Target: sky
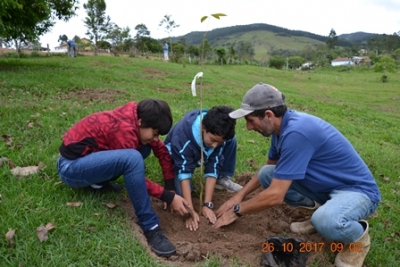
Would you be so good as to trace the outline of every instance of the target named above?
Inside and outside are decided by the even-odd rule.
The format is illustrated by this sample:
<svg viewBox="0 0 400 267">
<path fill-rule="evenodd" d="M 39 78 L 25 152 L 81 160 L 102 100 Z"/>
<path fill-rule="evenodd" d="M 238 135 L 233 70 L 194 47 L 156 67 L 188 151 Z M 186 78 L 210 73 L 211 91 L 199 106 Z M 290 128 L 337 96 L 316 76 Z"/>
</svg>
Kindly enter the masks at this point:
<svg viewBox="0 0 400 267">
<path fill-rule="evenodd" d="M 331 29 L 334 29 L 337 35 L 362 31 L 363 32 L 383 34 L 392 34 L 400 31 L 400 0 L 337 0 L 333 1 L 319 0 L 205 0 L 198 1 L 190 0 L 149 0 L 145 1 L 121 0 L 106 0 L 106 15 L 110 16 L 112 22 L 122 28 L 129 27 L 133 38 L 136 34 L 135 27 L 139 24 L 144 24 L 148 29 L 152 38 L 159 39 L 168 37 L 168 33 L 159 24 L 165 15 L 169 15 L 179 27 L 172 30 L 170 36 L 181 36 L 194 31 L 209 31 L 213 29 L 241 25 L 245 25 L 257 23 L 263 23 L 288 29 L 305 31 L 324 36 L 328 36 Z M 43 47 L 49 44 L 51 51 L 58 45 L 58 36 L 65 34 L 71 39 L 77 34 L 80 38 L 86 37 L 87 30 L 83 21 L 87 14 L 82 5 L 88 0 L 80 0 L 78 14 L 67 22 L 58 21 L 51 31 L 40 38 Z M 210 17 L 202 23 L 200 21 L 203 16 L 209 16 L 216 13 L 222 13 L 227 15 L 218 19 Z"/>
</svg>

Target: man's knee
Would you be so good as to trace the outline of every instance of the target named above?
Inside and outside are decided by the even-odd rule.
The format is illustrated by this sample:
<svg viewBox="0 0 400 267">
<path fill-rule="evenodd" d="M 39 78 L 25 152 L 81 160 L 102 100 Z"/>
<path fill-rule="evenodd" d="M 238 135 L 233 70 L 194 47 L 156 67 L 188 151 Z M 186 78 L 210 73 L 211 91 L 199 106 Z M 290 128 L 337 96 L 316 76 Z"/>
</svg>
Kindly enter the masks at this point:
<svg viewBox="0 0 400 267">
<path fill-rule="evenodd" d="M 338 215 L 336 211 L 333 211 L 328 209 L 323 205 L 317 209 L 313 214 L 311 218 L 311 223 L 317 231 L 325 237 L 329 236 L 328 235 L 327 233 L 337 232 L 340 228 L 339 216 Z"/>
<path fill-rule="evenodd" d="M 271 183 L 272 180 L 275 167 L 275 165 L 265 165 L 259 170 L 258 175 L 258 179 L 263 188 L 268 188 Z"/>
</svg>

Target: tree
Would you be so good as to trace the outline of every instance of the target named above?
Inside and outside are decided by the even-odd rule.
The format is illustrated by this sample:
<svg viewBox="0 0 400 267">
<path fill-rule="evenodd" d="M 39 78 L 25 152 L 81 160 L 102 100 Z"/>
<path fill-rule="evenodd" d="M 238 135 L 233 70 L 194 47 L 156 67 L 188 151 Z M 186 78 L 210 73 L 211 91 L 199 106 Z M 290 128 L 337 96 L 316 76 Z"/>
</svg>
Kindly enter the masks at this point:
<svg viewBox="0 0 400 267">
<path fill-rule="evenodd" d="M 99 42 L 98 40 L 98 49 L 103 50 L 111 50 L 112 48 L 111 42 L 110 44 L 109 42 L 104 40 L 100 40 Z"/>
<path fill-rule="evenodd" d="M 269 67 L 278 69 L 282 69 L 285 64 L 285 58 L 284 58 L 281 56 L 274 56 L 269 59 Z"/>
<path fill-rule="evenodd" d="M 171 40 L 171 33 L 173 30 L 174 29 L 180 26 L 181 25 L 177 25 L 174 20 L 171 19 L 171 15 L 165 15 L 161 21 L 160 20 L 159 26 L 162 27 L 164 26 L 169 38 L 169 46 L 171 47 L 171 51 L 173 55 L 173 50 Z"/>
<path fill-rule="evenodd" d="M 40 36 L 48 32 L 55 24 L 57 19 L 62 19 L 67 21 L 74 15 L 77 8 L 78 0 L 34 0 L 2 0 L 0 4 L 0 36 L 7 42 L 14 41 L 18 54 L 21 44 L 21 43 L 36 42 Z"/>
<path fill-rule="evenodd" d="M 305 62 L 304 58 L 303 58 L 299 56 L 293 56 L 288 59 L 288 67 L 292 69 L 296 69 L 300 67 Z"/>
<path fill-rule="evenodd" d="M 177 43 L 173 43 L 173 45 L 172 50 L 173 48 L 175 52 L 174 53 L 170 59 L 171 59 L 171 61 L 176 63 L 181 62 L 184 64 L 182 61 L 183 56 L 185 49 L 185 47 L 181 44 Z"/>
<path fill-rule="evenodd" d="M 130 28 L 128 27 L 124 28 L 120 28 L 117 24 L 111 24 L 110 28 L 111 28 L 105 38 L 106 39 L 110 40 L 110 42 L 114 56 L 117 56 L 123 48 L 124 43 L 126 39 L 131 39 L 130 32 Z"/>
<path fill-rule="evenodd" d="M 231 45 L 228 50 L 228 65 L 230 60 L 231 62 L 232 60 L 232 64 L 236 55 L 236 52 L 233 45 Z"/>
<path fill-rule="evenodd" d="M 332 28 L 330 32 L 327 40 L 326 41 L 326 42 L 328 49 L 334 49 L 338 42 L 338 36 L 336 36 L 336 33 L 334 29 Z"/>
<path fill-rule="evenodd" d="M 212 48 L 210 44 L 207 39 L 205 39 L 202 41 L 202 45 L 199 47 L 202 47 L 204 55 L 204 59 L 207 59 L 209 53 L 212 52 Z"/>
<path fill-rule="evenodd" d="M 400 48 L 398 48 L 392 52 L 392 57 L 398 62 L 400 62 Z"/>
<path fill-rule="evenodd" d="M 58 39 L 58 42 L 67 42 L 68 41 L 68 37 L 64 34 L 62 35 L 60 35 Z"/>
<path fill-rule="evenodd" d="M 188 48 L 188 52 L 190 56 L 194 56 L 199 57 L 200 55 L 200 49 L 199 47 L 194 45 L 190 45 Z"/>
<path fill-rule="evenodd" d="M 255 54 L 253 45 L 249 42 L 240 41 L 237 45 L 236 48 L 237 53 L 240 59 L 252 59 L 254 55 Z"/>
<path fill-rule="evenodd" d="M 135 37 L 136 45 L 136 47 L 144 53 L 145 52 L 144 49 L 145 45 L 147 48 L 147 44 L 145 44 L 145 37 L 149 37 L 150 36 L 150 32 L 145 24 L 138 24 L 135 28 L 135 29 L 137 32 L 137 33 Z"/>
<path fill-rule="evenodd" d="M 105 0 L 87 0 L 89 1 L 85 4 L 83 6 L 86 11 L 88 16 L 85 18 L 84 23 L 88 30 L 87 31 L 86 35 L 88 35 L 94 46 L 94 55 L 97 56 L 97 45 L 98 41 L 105 37 L 110 29 L 110 17 L 105 15 L 106 5 Z"/>
<path fill-rule="evenodd" d="M 226 54 L 226 50 L 222 46 L 218 46 L 214 48 L 214 52 L 217 54 L 217 62 L 221 64 L 221 65 L 225 62 L 226 64 L 226 57 L 225 59 Z"/>
<path fill-rule="evenodd" d="M 384 56 L 380 58 L 379 58 L 378 62 L 374 65 L 374 71 L 377 72 L 382 72 L 386 73 L 386 71 L 389 72 L 395 72 L 396 68 L 396 64 L 394 59 L 388 56 Z"/>
</svg>

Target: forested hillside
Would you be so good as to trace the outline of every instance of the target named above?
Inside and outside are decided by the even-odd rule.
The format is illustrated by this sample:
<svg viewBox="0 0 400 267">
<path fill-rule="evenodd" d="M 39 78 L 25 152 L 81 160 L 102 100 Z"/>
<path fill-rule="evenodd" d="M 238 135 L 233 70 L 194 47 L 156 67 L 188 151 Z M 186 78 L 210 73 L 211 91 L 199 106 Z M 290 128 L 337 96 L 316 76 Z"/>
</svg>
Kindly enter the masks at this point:
<svg viewBox="0 0 400 267">
<path fill-rule="evenodd" d="M 266 31 L 274 33 L 276 36 L 293 37 L 305 37 L 316 40 L 321 42 L 325 42 L 329 33 L 331 29 L 327 29 L 327 36 L 323 36 L 304 31 L 296 30 L 291 30 L 284 28 L 267 24 L 257 23 L 259 24 L 242 25 L 220 28 L 212 30 L 207 33 L 207 37 L 208 41 L 212 44 L 216 43 L 220 38 L 226 38 L 232 35 L 246 33 L 254 31 Z M 200 44 L 204 34 L 204 32 L 191 32 L 182 36 L 175 37 L 172 39 L 176 41 L 182 38 L 185 38 L 187 44 L 193 44 L 197 45 Z M 349 36 L 352 36 L 352 34 L 346 34 L 346 38 L 342 38 L 339 35 L 339 46 L 350 46 L 353 44 L 349 40 Z M 360 34 L 356 32 L 357 36 L 356 41 L 364 41 L 370 39 L 375 34 L 363 33 L 361 40 L 358 36 Z"/>
<path fill-rule="evenodd" d="M 328 34 L 331 29 L 327 29 L 327 36 L 323 36 L 304 31 L 296 30 L 292 30 L 272 25 L 257 23 L 259 24 L 241 25 L 215 29 L 206 33 L 206 38 L 212 47 L 221 46 L 227 49 L 231 47 L 236 47 L 240 43 L 251 43 L 254 50 L 254 59 L 263 62 L 267 60 L 271 54 L 275 54 L 278 50 L 282 54 L 291 55 L 296 54 L 300 51 L 310 47 L 314 47 L 320 44 L 324 44 L 328 38 Z M 359 32 L 352 34 L 347 34 L 338 36 L 337 45 L 343 47 L 350 47 L 356 44 L 366 44 L 370 38 L 377 36 L 375 34 Z M 187 45 L 200 45 L 205 32 L 191 32 L 185 35 L 171 38 L 173 42 L 183 42 Z"/>
</svg>

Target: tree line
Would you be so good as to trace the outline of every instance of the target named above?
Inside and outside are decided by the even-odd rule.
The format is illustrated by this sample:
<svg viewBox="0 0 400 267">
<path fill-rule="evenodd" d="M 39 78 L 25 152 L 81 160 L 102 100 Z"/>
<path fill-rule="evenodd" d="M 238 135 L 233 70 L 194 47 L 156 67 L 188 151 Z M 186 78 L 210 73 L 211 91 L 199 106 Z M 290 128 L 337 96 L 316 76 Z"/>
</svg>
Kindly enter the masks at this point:
<svg viewBox="0 0 400 267">
<path fill-rule="evenodd" d="M 179 26 L 170 15 L 165 15 L 160 21 L 159 26 L 163 27 L 169 36 L 161 40 L 154 39 L 145 24 L 138 24 L 135 28 L 136 34 L 132 36 L 130 27 L 121 27 L 112 21 L 106 13 L 106 4 L 104 0 L 89 0 L 83 6 L 87 14 L 84 20 L 84 25 L 87 29 L 86 35 L 90 38 L 91 44 L 83 44 L 79 36 L 72 37 L 81 47 L 91 45 L 96 56 L 99 50 L 111 51 L 116 56 L 123 52 L 133 55 L 140 53 L 144 55 L 151 53 L 160 53 L 162 49 L 162 42 L 167 41 L 171 49 L 171 61 L 180 62 L 184 59 L 195 59 L 200 57 L 203 48 L 206 61 L 210 59 L 219 64 L 247 63 L 280 67 L 297 68 L 305 62 L 312 62 L 319 66 L 328 66 L 333 59 L 338 57 L 369 56 L 372 63 L 376 63 L 381 56 L 388 56 L 399 62 L 400 58 L 400 33 L 395 33 L 391 35 L 373 35 L 368 41 L 354 43 L 336 36 L 336 32 L 332 29 L 327 37 L 322 36 L 303 31 L 296 31 L 266 24 L 256 24 L 235 26 L 212 30 L 207 33 L 207 39 L 203 38 L 205 32 L 192 32 L 181 37 L 170 37 L 173 30 Z M 48 32 L 58 19 L 68 21 L 75 13 L 78 4 L 78 0 L 35 0 L 3 0 L 0 6 L 0 28 L 0 38 L 3 43 L 14 43 L 18 53 L 22 44 L 30 42 L 37 43 L 40 36 Z M 324 42 L 315 46 L 307 46 L 299 51 L 272 48 L 268 52 L 269 62 L 257 62 L 254 58 L 254 43 L 245 41 L 237 41 L 224 45 L 212 45 L 215 41 L 224 36 L 246 32 L 255 30 L 267 30 L 283 36 L 300 36 L 312 38 Z M 68 37 L 60 34 L 59 41 L 67 41 Z M 357 40 L 361 40 L 364 36 L 359 35 Z"/>
</svg>

